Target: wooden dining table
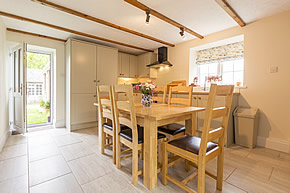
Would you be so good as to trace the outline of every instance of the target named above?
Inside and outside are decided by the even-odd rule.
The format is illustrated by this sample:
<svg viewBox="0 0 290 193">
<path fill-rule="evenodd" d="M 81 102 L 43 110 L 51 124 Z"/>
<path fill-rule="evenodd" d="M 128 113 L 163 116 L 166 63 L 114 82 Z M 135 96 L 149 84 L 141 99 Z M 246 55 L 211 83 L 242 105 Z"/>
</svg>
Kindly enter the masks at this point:
<svg viewBox="0 0 290 193">
<path fill-rule="evenodd" d="M 205 110 L 205 108 L 195 107 L 176 106 L 164 104 L 159 104 L 155 103 L 150 107 L 145 107 L 140 103 L 135 103 L 135 108 L 137 119 L 137 124 L 144 127 L 144 146 L 143 153 L 144 151 L 143 173 L 143 182 L 146 187 L 150 190 L 157 186 L 158 163 L 157 162 L 157 144 L 158 146 L 157 137 L 158 127 L 160 126 L 178 122 L 185 120 L 186 134 L 195 136 L 196 126 L 196 117 L 197 113 Z"/>
</svg>

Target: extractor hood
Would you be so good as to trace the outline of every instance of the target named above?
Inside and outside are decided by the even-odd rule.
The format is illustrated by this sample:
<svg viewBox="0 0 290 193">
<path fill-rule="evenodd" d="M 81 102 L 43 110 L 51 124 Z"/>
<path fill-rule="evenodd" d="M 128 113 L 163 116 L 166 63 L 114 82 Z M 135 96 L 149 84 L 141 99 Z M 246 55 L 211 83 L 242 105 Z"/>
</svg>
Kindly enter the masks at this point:
<svg viewBox="0 0 290 193">
<path fill-rule="evenodd" d="M 165 47 L 162 47 L 158 48 L 158 60 L 155 62 L 151 64 L 146 65 L 147 67 L 154 68 L 166 67 L 170 67 L 173 65 L 168 61 L 167 54 L 167 49 L 169 48 Z"/>
</svg>

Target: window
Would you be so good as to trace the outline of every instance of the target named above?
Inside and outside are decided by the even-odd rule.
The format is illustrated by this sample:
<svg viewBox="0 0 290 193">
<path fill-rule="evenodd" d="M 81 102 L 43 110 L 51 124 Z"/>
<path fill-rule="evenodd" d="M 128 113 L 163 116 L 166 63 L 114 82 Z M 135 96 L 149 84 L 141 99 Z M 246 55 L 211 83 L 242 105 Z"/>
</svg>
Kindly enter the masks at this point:
<svg viewBox="0 0 290 193">
<path fill-rule="evenodd" d="M 41 84 L 37 84 L 36 87 L 36 95 L 42 95 L 42 85 Z"/>
<path fill-rule="evenodd" d="M 217 47 L 214 47 L 202 50 L 198 50 L 196 53 L 196 59 L 195 63 L 197 66 L 197 74 L 200 86 L 202 86 L 206 83 L 209 76 L 217 76 L 221 77 L 221 84 L 226 84 L 243 85 L 244 69 L 244 44 L 242 40 L 241 42 L 237 42 Z"/>
<path fill-rule="evenodd" d="M 222 79 L 221 84 L 235 84 L 240 81 L 241 85 L 243 85 L 244 67 L 244 59 L 235 59 L 237 60 L 232 60 L 228 61 L 220 62 L 206 64 L 202 64 L 198 65 L 198 72 L 199 82 L 201 86 L 204 85 L 205 81 L 206 81 L 208 76 L 222 75 Z"/>
<path fill-rule="evenodd" d="M 34 84 L 28 84 L 28 95 L 35 95 Z"/>
</svg>

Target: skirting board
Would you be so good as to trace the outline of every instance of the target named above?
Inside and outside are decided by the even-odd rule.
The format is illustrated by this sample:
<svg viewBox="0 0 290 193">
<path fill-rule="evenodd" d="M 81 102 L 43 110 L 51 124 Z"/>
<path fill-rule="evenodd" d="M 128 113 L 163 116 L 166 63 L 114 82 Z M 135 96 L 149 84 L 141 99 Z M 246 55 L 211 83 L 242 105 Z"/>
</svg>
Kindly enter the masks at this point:
<svg viewBox="0 0 290 193">
<path fill-rule="evenodd" d="M 87 123 L 77 124 L 71 125 L 71 131 L 79 130 L 80 129 L 91 128 L 99 126 L 98 125 L 98 123 L 96 122 L 89 122 L 91 123 Z"/>
<path fill-rule="evenodd" d="M 271 138 L 267 138 L 259 136 L 257 138 L 257 145 L 263 147 L 264 147 L 275 150 L 288 153 L 290 152 L 290 140 L 289 142 L 287 141 L 279 140 Z"/>
<path fill-rule="evenodd" d="M 65 126 L 65 121 L 63 120 L 59 120 L 61 121 L 56 121 L 54 125 L 56 129 L 57 128 L 64 128 Z"/>
<path fill-rule="evenodd" d="M 10 134 L 9 129 L 8 129 L 6 133 L 4 135 L 0 140 L 0 152 L 1 152 Z"/>
</svg>

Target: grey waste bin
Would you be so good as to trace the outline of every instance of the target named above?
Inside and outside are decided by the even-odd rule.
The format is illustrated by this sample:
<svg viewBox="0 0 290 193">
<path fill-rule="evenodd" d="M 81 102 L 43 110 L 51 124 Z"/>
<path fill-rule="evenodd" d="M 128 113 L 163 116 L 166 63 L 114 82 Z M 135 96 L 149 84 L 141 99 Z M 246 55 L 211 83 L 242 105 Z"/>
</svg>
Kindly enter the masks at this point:
<svg viewBox="0 0 290 193">
<path fill-rule="evenodd" d="M 235 132 L 235 140 L 236 144 L 250 148 L 254 148 L 256 145 L 257 138 L 258 120 L 258 108 L 249 108 L 237 107 L 234 112 Z"/>
</svg>

